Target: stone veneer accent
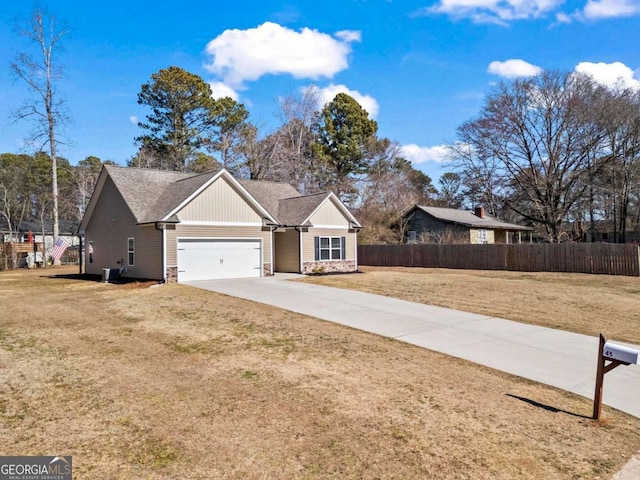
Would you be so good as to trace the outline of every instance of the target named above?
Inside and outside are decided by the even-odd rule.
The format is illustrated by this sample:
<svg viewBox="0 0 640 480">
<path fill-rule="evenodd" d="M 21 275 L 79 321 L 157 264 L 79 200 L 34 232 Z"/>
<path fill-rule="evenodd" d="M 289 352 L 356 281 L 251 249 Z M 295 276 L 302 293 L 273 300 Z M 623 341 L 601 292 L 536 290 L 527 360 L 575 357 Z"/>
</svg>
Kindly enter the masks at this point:
<svg viewBox="0 0 640 480">
<path fill-rule="evenodd" d="M 263 266 L 263 276 L 272 276 L 271 269 L 271 264 L 269 263 L 264 263 Z"/>
<path fill-rule="evenodd" d="M 329 273 L 340 272 L 344 273 L 356 271 L 355 261 L 351 260 L 345 260 L 341 261 L 325 261 L 303 262 L 302 274 L 312 274 Z"/>
<path fill-rule="evenodd" d="M 170 284 L 173 283 L 177 283 L 178 273 L 178 271 L 177 267 L 167 267 L 166 276 L 166 283 Z"/>
</svg>

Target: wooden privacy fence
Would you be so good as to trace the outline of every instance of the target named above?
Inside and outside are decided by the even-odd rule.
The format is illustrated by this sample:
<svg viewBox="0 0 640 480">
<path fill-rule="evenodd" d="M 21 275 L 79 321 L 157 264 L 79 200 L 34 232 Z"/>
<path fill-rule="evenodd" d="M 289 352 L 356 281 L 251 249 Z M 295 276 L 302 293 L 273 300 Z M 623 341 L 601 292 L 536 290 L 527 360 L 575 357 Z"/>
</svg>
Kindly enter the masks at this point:
<svg viewBox="0 0 640 480">
<path fill-rule="evenodd" d="M 0 249 L 3 253 L 8 255 L 12 253 L 28 253 L 34 251 L 34 243 L 18 242 L 8 242 L 6 243 L 0 243 Z M 36 243 L 38 251 L 42 252 L 43 247 L 43 243 Z"/>
<path fill-rule="evenodd" d="M 567 243 L 563 244 L 506 244 L 460 245 L 411 244 L 391 245 L 358 245 L 358 261 L 359 265 L 382 266 L 394 266 L 494 270 L 564 272 L 640 276 L 640 247 L 630 244 L 581 243 Z"/>
</svg>

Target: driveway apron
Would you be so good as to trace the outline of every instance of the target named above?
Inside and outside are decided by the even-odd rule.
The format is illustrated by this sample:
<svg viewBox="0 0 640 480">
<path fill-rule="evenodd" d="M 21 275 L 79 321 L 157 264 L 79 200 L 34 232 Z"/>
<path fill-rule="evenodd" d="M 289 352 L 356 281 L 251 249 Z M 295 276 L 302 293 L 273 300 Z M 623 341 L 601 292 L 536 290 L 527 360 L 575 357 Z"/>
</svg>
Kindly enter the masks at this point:
<svg viewBox="0 0 640 480">
<path fill-rule="evenodd" d="M 594 337 L 520 323 L 503 319 L 410 302 L 393 298 L 349 290 L 288 281 L 277 277 L 197 281 L 186 284 L 196 287 L 273 306 L 391 338 L 470 361 L 591 398 L 594 394 L 598 339 Z M 632 365 L 619 367 L 605 375 L 603 403 L 640 418 L 640 366 Z M 624 344 L 636 349 L 640 347 Z"/>
</svg>

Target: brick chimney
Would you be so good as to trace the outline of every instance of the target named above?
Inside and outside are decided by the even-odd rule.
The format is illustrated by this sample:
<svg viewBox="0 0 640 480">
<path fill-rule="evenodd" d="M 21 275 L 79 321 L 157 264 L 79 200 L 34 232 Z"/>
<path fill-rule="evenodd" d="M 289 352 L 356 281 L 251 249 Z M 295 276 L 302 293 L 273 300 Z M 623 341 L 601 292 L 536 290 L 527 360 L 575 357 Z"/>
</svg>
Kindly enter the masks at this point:
<svg viewBox="0 0 640 480">
<path fill-rule="evenodd" d="M 486 216 L 485 215 L 484 207 L 478 206 L 480 207 L 475 207 L 475 211 L 474 212 L 475 216 L 476 216 L 482 219 Z"/>
</svg>

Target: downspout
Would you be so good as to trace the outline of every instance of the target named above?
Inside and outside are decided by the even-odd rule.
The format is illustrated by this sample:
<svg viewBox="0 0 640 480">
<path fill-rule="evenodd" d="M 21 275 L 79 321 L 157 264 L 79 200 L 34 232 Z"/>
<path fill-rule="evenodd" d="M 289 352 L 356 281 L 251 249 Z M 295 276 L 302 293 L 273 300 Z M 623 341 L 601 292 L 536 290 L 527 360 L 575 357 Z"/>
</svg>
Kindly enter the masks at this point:
<svg viewBox="0 0 640 480">
<path fill-rule="evenodd" d="M 162 231 L 161 251 L 162 261 L 162 273 L 163 281 L 166 285 L 167 281 L 166 260 L 166 224 L 161 222 L 156 222 L 155 225 L 156 230 Z"/>
<path fill-rule="evenodd" d="M 79 242 L 78 258 L 79 264 L 79 275 L 82 275 L 83 271 L 82 272 L 83 266 L 83 236 L 84 235 L 78 234 Z M 35 262 L 35 257 L 34 260 Z"/>
<path fill-rule="evenodd" d="M 299 233 L 299 273 L 302 274 L 303 272 L 303 247 L 302 236 L 302 232 L 300 228 L 301 227 L 297 227 L 297 226 L 293 228 Z"/>
<path fill-rule="evenodd" d="M 166 252 L 166 227 L 162 229 L 162 248 L 163 262 L 162 266 L 163 270 L 163 278 L 165 285 L 167 282 Z"/>
<path fill-rule="evenodd" d="M 358 269 L 358 229 L 354 229 L 355 231 L 355 243 L 354 250 L 355 266 L 355 270 L 357 273 Z"/>
<path fill-rule="evenodd" d="M 275 246 L 274 239 L 274 235 L 275 229 L 278 227 L 270 227 L 271 245 L 270 251 L 271 255 L 271 274 L 273 277 L 274 273 L 274 252 Z"/>
</svg>

